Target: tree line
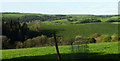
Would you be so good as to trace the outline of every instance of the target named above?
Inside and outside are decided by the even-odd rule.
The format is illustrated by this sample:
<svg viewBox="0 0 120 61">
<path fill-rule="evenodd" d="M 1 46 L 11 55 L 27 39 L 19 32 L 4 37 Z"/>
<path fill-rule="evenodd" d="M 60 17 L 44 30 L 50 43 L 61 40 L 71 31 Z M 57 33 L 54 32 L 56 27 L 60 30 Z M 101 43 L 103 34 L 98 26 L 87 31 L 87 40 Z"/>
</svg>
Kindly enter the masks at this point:
<svg viewBox="0 0 120 61">
<path fill-rule="evenodd" d="M 27 24 L 28 23 L 23 22 L 23 23 L 12 21 L 5 21 L 7 22 L 3 22 L 2 26 L 3 24 L 2 31 L 3 31 L 2 34 L 2 48 L 4 49 L 19 48 L 29 48 L 34 47 L 49 46 L 53 46 L 55 45 L 54 41 L 53 34 L 55 31 L 59 31 L 57 30 L 33 30 L 35 31 L 30 30 Z M 110 35 L 106 34 L 103 34 L 101 35 L 97 33 L 93 34 L 88 37 L 85 37 L 78 35 L 75 36 L 74 39 L 70 40 L 66 39 L 61 36 L 57 36 L 58 45 L 64 45 L 79 44 L 94 43 L 110 42 L 117 42 L 119 39 L 120 41 L 120 39 L 117 34 Z M 36 26 L 38 26 L 37 24 Z"/>
<path fill-rule="evenodd" d="M 3 16 L 2 20 L 5 21 L 9 20 L 23 22 L 30 22 L 34 20 L 47 21 L 59 20 L 69 18 L 71 18 L 71 16 L 63 15 L 23 15 L 25 16 L 15 17 L 8 17 L 10 16 L 6 17 L 8 16 Z"/>
<path fill-rule="evenodd" d="M 53 35 L 52 36 L 53 32 L 55 32 L 55 30 L 38 30 L 40 29 L 39 26 L 40 23 L 38 23 L 38 21 L 37 22 L 36 24 L 36 21 L 35 22 L 36 25 L 34 26 L 34 30 L 30 30 L 27 23 L 25 22 L 20 22 L 8 20 L 9 21 L 3 22 L 2 23 L 2 40 L 3 46 L 2 44 L 3 48 L 3 49 L 14 48 L 16 48 L 17 45 L 21 43 L 24 43 L 25 46 L 24 47 L 28 46 L 29 42 L 31 42 L 31 41 L 28 40 L 36 40 L 37 39 L 38 40 L 42 40 L 41 43 L 42 41 L 42 45 L 40 43 L 40 46 L 45 46 L 46 43 L 48 43 L 47 41 L 45 43 L 45 40 L 51 40 L 51 37 L 52 39 Z M 34 42 L 32 41 L 33 44 L 35 41 Z M 41 36 L 40 38 L 38 37 Z M 37 23 L 39 24 L 37 25 Z M 48 45 L 50 44 L 46 44 Z M 36 46 L 35 44 L 34 46 Z M 47 38 L 49 39 L 46 39 Z"/>
</svg>

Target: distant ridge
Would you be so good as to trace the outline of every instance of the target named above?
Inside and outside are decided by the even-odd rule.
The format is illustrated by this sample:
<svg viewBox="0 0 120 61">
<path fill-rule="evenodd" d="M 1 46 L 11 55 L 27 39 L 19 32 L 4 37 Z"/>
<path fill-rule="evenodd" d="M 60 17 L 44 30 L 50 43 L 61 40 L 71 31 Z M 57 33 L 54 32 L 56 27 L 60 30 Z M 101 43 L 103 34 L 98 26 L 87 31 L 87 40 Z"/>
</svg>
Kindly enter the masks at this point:
<svg viewBox="0 0 120 61">
<path fill-rule="evenodd" d="M 68 13 L 38 13 L 30 12 L 32 13 L 26 12 L 0 12 L 0 13 L 7 14 L 37 14 L 50 15 L 95 15 L 93 14 L 81 14 L 77 13 L 79 14 L 75 13 L 72 14 Z M 111 14 L 114 15 L 119 15 L 117 14 Z"/>
<path fill-rule="evenodd" d="M 21 12 L 3 12 L 1 13 L 8 14 L 17 14 Z"/>
</svg>

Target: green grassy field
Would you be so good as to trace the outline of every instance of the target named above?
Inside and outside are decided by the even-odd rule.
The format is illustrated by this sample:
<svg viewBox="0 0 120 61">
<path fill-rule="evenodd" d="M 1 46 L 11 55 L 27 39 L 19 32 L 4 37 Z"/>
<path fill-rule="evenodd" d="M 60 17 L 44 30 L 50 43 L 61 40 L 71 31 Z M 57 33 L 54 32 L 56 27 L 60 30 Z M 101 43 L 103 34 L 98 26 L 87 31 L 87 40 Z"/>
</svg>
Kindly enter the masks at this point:
<svg viewBox="0 0 120 61">
<path fill-rule="evenodd" d="M 18 49 L 14 49 L 2 50 L 2 57 L 3 61 L 5 59 L 11 59 L 15 58 L 20 59 L 57 59 L 56 51 L 55 47 L 51 46 L 47 46 L 49 47 L 42 47 L 28 48 Z M 106 55 L 110 54 L 108 55 L 112 54 L 111 55 L 113 54 L 113 56 L 106 57 L 108 56 L 105 57 L 107 58 L 111 58 L 115 59 L 117 58 L 116 55 L 119 54 L 118 49 L 118 42 L 111 42 L 107 43 L 96 43 L 88 44 L 88 52 L 87 52 L 89 57 L 94 56 L 94 58 L 102 58 L 98 56 L 101 55 Z M 71 45 L 67 45 L 65 46 L 59 46 L 59 49 L 62 59 L 70 59 L 68 58 L 72 57 L 72 46 Z M 77 57 L 81 56 L 83 58 L 80 54 L 78 54 L 76 53 L 86 54 L 83 52 L 75 52 L 77 55 L 74 55 L 73 53 L 73 55 Z M 75 45 L 73 46 L 74 50 L 78 50 L 78 49 L 82 50 L 82 48 L 78 48 L 77 49 L 78 45 Z"/>
<path fill-rule="evenodd" d="M 102 34 L 107 34 L 111 35 L 115 33 L 117 34 L 118 32 L 118 24 L 114 23 L 106 23 L 102 22 L 104 23 L 94 23 L 80 24 L 42 24 L 41 26 L 41 30 L 59 30 L 57 33 L 58 36 L 61 36 L 67 39 L 71 39 L 76 37 L 75 36 L 79 35 L 85 37 L 87 37 L 95 33 Z"/>
</svg>

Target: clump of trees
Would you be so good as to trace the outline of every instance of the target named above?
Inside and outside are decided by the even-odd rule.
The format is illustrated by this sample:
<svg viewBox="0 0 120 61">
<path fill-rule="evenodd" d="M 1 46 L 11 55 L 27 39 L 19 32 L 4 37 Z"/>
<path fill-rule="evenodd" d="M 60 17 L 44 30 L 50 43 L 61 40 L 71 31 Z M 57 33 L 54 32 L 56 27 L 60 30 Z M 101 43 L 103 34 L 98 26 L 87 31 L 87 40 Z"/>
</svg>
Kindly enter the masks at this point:
<svg viewBox="0 0 120 61">
<path fill-rule="evenodd" d="M 120 22 L 120 19 L 118 18 L 111 18 L 106 21 L 107 22 Z"/>
<path fill-rule="evenodd" d="M 55 42 L 54 37 L 48 37 L 44 35 L 40 35 L 42 36 L 39 36 L 31 38 L 28 39 L 23 42 L 19 41 L 15 41 L 14 45 L 10 44 L 9 42 L 10 40 L 5 36 L 3 36 L 3 48 L 8 48 L 6 49 L 11 48 L 27 48 L 36 47 L 49 46 L 54 46 L 55 44 Z M 60 45 L 66 45 L 67 43 L 68 42 L 64 41 L 65 40 L 61 37 L 57 37 L 58 43 Z"/>
<path fill-rule="evenodd" d="M 90 38 L 94 38 L 95 39 L 97 43 L 104 42 L 114 42 L 119 41 L 119 38 L 117 34 L 110 35 L 108 34 L 103 34 L 101 35 L 97 33 L 94 34 L 90 36 Z"/>
<path fill-rule="evenodd" d="M 44 21 L 48 21 L 59 20 L 64 19 L 73 18 L 71 16 L 63 15 L 44 15 L 40 14 L 42 15 L 38 15 L 28 14 L 30 15 L 26 15 L 18 17 L 14 17 L 10 16 L 12 17 L 7 16 L 3 16 L 2 19 L 4 21 L 10 20 L 14 21 L 25 22 L 30 22 L 36 20 Z M 4 13 L 2 14 L 6 14 L 8 13 Z M 18 14 L 20 14 L 19 12 Z"/>
<path fill-rule="evenodd" d="M 12 45 L 10 43 L 10 39 L 6 36 L 2 35 L 2 48 L 7 48 L 5 49 L 12 48 Z"/>
<path fill-rule="evenodd" d="M 119 38 L 117 34 L 110 35 L 106 34 L 103 34 L 101 35 L 97 33 L 91 35 L 87 38 L 80 36 L 76 36 L 75 38 L 75 42 L 74 40 L 73 44 L 81 44 L 92 43 L 96 43 L 109 42 L 115 42 L 119 41 Z"/>
<path fill-rule="evenodd" d="M 28 39 L 21 44 L 19 43 L 20 44 L 19 47 L 27 48 L 34 47 L 49 46 L 53 46 L 54 44 L 54 38 L 52 37 L 48 37 L 44 35 L 40 35 L 42 36 L 38 36 L 31 39 Z"/>
<path fill-rule="evenodd" d="M 113 34 L 111 37 L 111 42 L 115 42 L 119 41 L 119 38 L 117 34 Z"/>
<path fill-rule="evenodd" d="M 2 36 L 3 42 L 2 41 L 3 45 L 3 48 L 28 48 L 35 47 L 50 46 L 54 46 L 55 44 L 54 37 L 48 37 L 44 35 L 40 35 L 42 36 L 39 36 L 31 38 L 28 39 L 23 42 L 21 41 L 14 41 L 16 42 L 12 45 L 11 46 L 10 39 L 5 36 Z M 97 33 L 91 35 L 87 38 L 88 37 L 84 37 L 77 35 L 72 43 L 73 45 L 80 44 L 97 43 L 108 42 L 116 42 L 120 39 L 118 39 L 118 35 L 117 34 L 109 35 L 105 34 L 101 35 Z M 58 45 L 72 45 L 70 44 L 71 42 L 69 40 L 65 39 L 62 37 L 57 37 Z"/>
<path fill-rule="evenodd" d="M 7 43 L 7 45 L 11 45 L 11 46 L 15 44 L 16 41 L 19 41 L 24 42 L 28 37 L 29 28 L 28 27 L 26 23 L 21 23 L 9 20 L 10 21 L 3 22 L 2 25 L 2 35 L 4 35 L 3 38 L 3 46 L 5 46 Z M 14 47 L 10 47 L 8 48 L 12 48 Z M 4 47 L 6 48 L 7 48 L 9 47 Z"/>
<path fill-rule="evenodd" d="M 100 19 L 92 18 L 84 18 L 86 19 L 81 19 L 77 21 L 76 20 L 76 24 L 85 23 L 92 23 L 97 22 L 101 22 L 101 20 Z"/>
<path fill-rule="evenodd" d="M 19 41 L 18 40 L 22 42 L 27 39 L 27 33 L 29 30 L 29 29 L 26 23 L 24 23 L 20 24 L 19 22 L 9 21 L 5 21 L 7 22 L 3 22 L 2 25 L 2 32 L 3 30 L 2 35 L 8 36 L 6 37 L 10 38 L 11 42 L 10 40 L 10 43 L 14 43 L 15 41 Z"/>
<path fill-rule="evenodd" d="M 15 46 L 17 47 L 15 48 L 25 48 L 36 47 L 49 46 L 54 46 L 55 44 L 55 42 L 54 37 L 48 37 L 44 35 L 40 35 L 42 36 L 33 37 L 35 38 L 30 38 L 26 40 L 23 42 L 17 41 Z M 67 45 L 69 41 L 67 41 L 61 37 L 57 37 L 58 45 Z"/>
<path fill-rule="evenodd" d="M 3 22 L 2 26 L 3 24 L 2 31 L 3 31 L 2 34 L 2 41 L 3 47 L 2 45 L 3 49 L 18 48 L 24 48 L 33 47 L 48 46 L 53 46 L 54 44 L 54 39 L 52 34 L 54 31 L 55 30 L 49 31 L 51 30 L 45 30 L 41 31 L 43 30 L 40 31 L 40 25 L 41 23 L 37 21 L 33 22 L 34 23 L 36 24 L 33 26 L 34 30 L 30 30 L 28 27 L 27 23 L 23 23 L 12 21 L 5 21 L 7 22 Z M 68 42 L 65 42 L 62 38 L 58 37 L 56 38 L 60 40 L 59 42 L 58 40 L 59 44 L 59 45 L 63 45 L 64 43 L 64 45 Z"/>
</svg>

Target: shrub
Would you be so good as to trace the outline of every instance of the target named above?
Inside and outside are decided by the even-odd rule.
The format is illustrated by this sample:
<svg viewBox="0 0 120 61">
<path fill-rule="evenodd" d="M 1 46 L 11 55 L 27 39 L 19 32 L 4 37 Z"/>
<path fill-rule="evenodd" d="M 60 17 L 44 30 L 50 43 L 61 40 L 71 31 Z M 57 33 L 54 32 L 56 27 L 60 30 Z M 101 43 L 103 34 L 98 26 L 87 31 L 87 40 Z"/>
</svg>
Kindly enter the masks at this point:
<svg viewBox="0 0 120 61">
<path fill-rule="evenodd" d="M 82 36 L 76 36 L 75 38 L 75 42 L 76 41 L 82 40 Z"/>
<path fill-rule="evenodd" d="M 54 37 L 49 38 L 47 40 L 47 44 L 51 46 L 54 46 L 55 44 Z"/>
<path fill-rule="evenodd" d="M 48 43 L 47 39 L 48 40 L 46 36 L 42 35 L 40 36 L 38 36 L 31 39 L 27 39 L 24 43 L 24 47 L 37 47 L 49 45 L 46 43 Z"/>
<path fill-rule="evenodd" d="M 83 44 L 87 43 L 86 40 L 87 39 L 81 36 L 76 36 L 75 38 L 75 42 L 74 40 L 73 44 Z"/>
<path fill-rule="evenodd" d="M 119 40 L 117 39 L 119 39 L 117 34 L 114 34 L 111 36 L 112 40 L 110 41 L 115 42 Z"/>
<path fill-rule="evenodd" d="M 16 44 L 16 48 L 23 48 L 23 43 L 19 41 L 18 41 L 14 44 Z"/>
<path fill-rule="evenodd" d="M 104 42 L 111 42 L 111 38 L 112 39 L 110 35 L 102 35 L 104 36 L 102 40 Z"/>
<path fill-rule="evenodd" d="M 34 22 L 33 20 L 33 24 L 35 24 L 33 28 L 34 28 L 35 31 L 39 32 L 41 27 L 40 28 L 41 22 L 39 20 L 35 20 Z"/>
<path fill-rule="evenodd" d="M 91 34 L 90 38 L 95 38 L 100 37 L 100 34 L 96 33 L 92 35 Z"/>
<path fill-rule="evenodd" d="M 45 35 L 41 35 L 41 44 L 44 45 L 47 43 L 47 37 Z"/>
<path fill-rule="evenodd" d="M 41 44 L 41 38 L 42 37 L 38 36 L 33 38 L 32 39 L 31 41 L 33 46 L 36 47 L 40 46 Z"/>
<path fill-rule="evenodd" d="M 33 39 L 27 39 L 24 43 L 24 47 L 26 48 L 33 47 L 32 44 L 31 40 Z"/>
<path fill-rule="evenodd" d="M 87 42 L 90 43 L 96 43 L 96 40 L 93 38 L 88 38 Z"/>
<path fill-rule="evenodd" d="M 3 49 L 12 48 L 12 45 L 10 44 L 10 40 L 11 39 L 7 38 L 7 36 L 3 36 L 2 34 L 2 47 Z"/>
<path fill-rule="evenodd" d="M 58 44 L 61 45 L 69 45 L 70 43 L 69 39 L 65 38 L 62 38 L 58 39 Z"/>
<path fill-rule="evenodd" d="M 103 37 L 99 34 L 97 33 L 95 33 L 91 35 L 90 34 L 89 38 L 93 38 L 97 41 L 95 42 L 98 43 L 102 42 Z"/>
<path fill-rule="evenodd" d="M 101 43 L 103 38 L 103 37 L 100 36 L 100 37 L 95 38 L 96 42 L 97 43 Z"/>
</svg>

